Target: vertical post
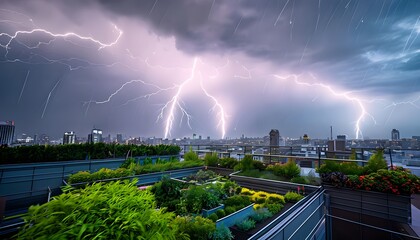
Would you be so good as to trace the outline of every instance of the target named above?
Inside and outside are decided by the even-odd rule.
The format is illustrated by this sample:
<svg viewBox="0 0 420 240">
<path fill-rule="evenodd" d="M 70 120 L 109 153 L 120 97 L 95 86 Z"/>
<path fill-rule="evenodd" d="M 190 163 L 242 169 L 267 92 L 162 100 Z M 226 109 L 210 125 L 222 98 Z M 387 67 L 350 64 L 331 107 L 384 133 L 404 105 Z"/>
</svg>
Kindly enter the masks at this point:
<svg viewBox="0 0 420 240">
<path fill-rule="evenodd" d="M 365 160 L 364 157 L 364 150 L 365 149 L 361 148 L 361 160 L 365 161 L 363 160 Z M 364 164 L 366 163 L 362 162 L 362 166 L 366 165 Z"/>
<path fill-rule="evenodd" d="M 391 167 L 391 171 L 393 169 L 393 165 L 392 154 L 392 150 L 393 149 L 389 148 L 389 152 Z"/>
<path fill-rule="evenodd" d="M 321 164 L 321 149 L 322 148 L 318 147 L 318 168 L 320 168 Z"/>
<path fill-rule="evenodd" d="M 325 208 L 324 208 L 326 219 L 326 240 L 332 240 L 332 220 L 330 216 L 330 195 L 328 194 L 324 194 L 325 200 Z"/>
</svg>

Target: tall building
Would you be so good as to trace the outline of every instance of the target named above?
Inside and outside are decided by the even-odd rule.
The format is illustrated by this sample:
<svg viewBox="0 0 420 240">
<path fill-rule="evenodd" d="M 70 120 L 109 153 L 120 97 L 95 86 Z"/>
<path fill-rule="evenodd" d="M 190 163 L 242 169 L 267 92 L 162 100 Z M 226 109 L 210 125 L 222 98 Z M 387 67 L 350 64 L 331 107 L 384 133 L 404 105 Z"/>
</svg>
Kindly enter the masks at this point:
<svg viewBox="0 0 420 240">
<path fill-rule="evenodd" d="M 102 130 L 98 129 L 93 129 L 91 133 L 92 134 L 89 134 L 88 138 L 88 142 L 91 143 L 97 143 L 102 142 Z"/>
<path fill-rule="evenodd" d="M 65 132 L 63 138 L 63 144 L 72 144 L 76 143 L 76 137 L 75 132 L 71 131 L 67 132 Z"/>
<path fill-rule="evenodd" d="M 392 129 L 391 134 L 391 140 L 393 141 L 400 140 L 400 134 L 399 130 L 395 129 Z"/>
<path fill-rule="evenodd" d="M 123 143 L 124 142 L 122 134 L 117 134 L 117 143 Z"/>
<path fill-rule="evenodd" d="M 13 141 L 15 128 L 14 121 L 0 121 L 0 145 L 11 145 Z"/>
<path fill-rule="evenodd" d="M 270 136 L 270 146 L 279 146 L 279 142 L 280 138 L 279 130 L 275 129 L 272 129 L 269 134 Z"/>
</svg>

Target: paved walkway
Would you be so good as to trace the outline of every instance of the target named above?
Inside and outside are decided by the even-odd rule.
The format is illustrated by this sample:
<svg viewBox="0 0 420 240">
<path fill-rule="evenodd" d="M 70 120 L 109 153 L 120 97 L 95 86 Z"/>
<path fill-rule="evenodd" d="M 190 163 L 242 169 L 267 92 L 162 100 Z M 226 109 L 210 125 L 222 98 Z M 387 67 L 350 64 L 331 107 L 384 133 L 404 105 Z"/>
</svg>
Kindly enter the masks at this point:
<svg viewBox="0 0 420 240">
<path fill-rule="evenodd" d="M 411 209 L 412 211 L 412 224 L 410 225 L 412 229 L 416 232 L 419 237 L 420 235 L 420 194 L 416 194 L 411 196 L 413 197 L 411 204 L 412 203 Z"/>
</svg>

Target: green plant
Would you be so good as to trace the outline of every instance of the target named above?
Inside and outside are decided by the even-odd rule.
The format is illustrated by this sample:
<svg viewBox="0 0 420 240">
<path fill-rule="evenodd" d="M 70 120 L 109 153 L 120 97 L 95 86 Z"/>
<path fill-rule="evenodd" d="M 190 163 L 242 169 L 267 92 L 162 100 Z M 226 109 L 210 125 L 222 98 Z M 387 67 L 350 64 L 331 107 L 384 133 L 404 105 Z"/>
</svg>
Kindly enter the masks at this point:
<svg viewBox="0 0 420 240">
<path fill-rule="evenodd" d="M 134 163 L 135 164 L 137 163 L 135 159 L 133 158 L 127 158 L 120 166 L 120 168 L 124 168 L 128 169 L 130 165 Z"/>
<path fill-rule="evenodd" d="M 264 204 L 263 207 L 267 208 L 273 215 L 281 211 L 281 210 L 284 206 L 283 204 L 277 203 L 278 204 L 274 203 L 270 203 L 272 204 Z"/>
<path fill-rule="evenodd" d="M 295 176 L 297 177 L 293 177 L 290 181 L 294 183 L 303 184 L 307 184 L 310 182 L 303 176 Z"/>
<path fill-rule="evenodd" d="M 286 202 L 297 202 L 302 199 L 304 198 L 304 196 L 295 192 L 289 192 L 291 191 L 287 192 L 284 196 Z"/>
<path fill-rule="evenodd" d="M 193 217 L 189 216 L 184 216 L 186 217 L 176 217 L 176 218 L 173 223 L 178 229 L 178 233 L 181 234 L 185 234 L 189 235 L 190 239 L 205 240 L 210 239 L 215 231 L 216 229 L 215 223 L 212 220 L 204 218 L 200 216 Z"/>
<path fill-rule="evenodd" d="M 226 205 L 225 210 L 226 215 L 229 215 L 235 212 L 236 212 L 236 210 L 234 206 L 227 206 Z"/>
<path fill-rule="evenodd" d="M 233 195 L 235 196 L 230 197 L 223 201 L 226 208 L 231 206 L 235 208 L 235 212 L 236 211 L 247 206 L 251 204 L 251 202 L 249 196 L 237 195 Z"/>
<path fill-rule="evenodd" d="M 255 226 L 256 222 L 254 220 L 250 219 L 246 219 L 246 220 L 240 222 L 235 225 L 239 228 L 237 229 L 239 229 L 243 231 L 248 231 L 254 228 L 255 228 Z"/>
<path fill-rule="evenodd" d="M 232 196 L 236 194 L 240 193 L 240 192 L 242 188 L 235 182 L 228 180 L 223 185 L 223 189 L 224 193 L 228 196 Z"/>
<path fill-rule="evenodd" d="M 158 182 L 154 184 L 150 190 L 155 196 L 156 202 L 157 202 L 157 206 L 162 208 L 165 207 L 170 211 L 175 211 L 178 204 L 179 204 L 181 195 L 181 189 L 182 189 L 188 185 L 181 182 L 173 180 L 168 176 L 163 176 L 161 180 L 161 181 Z"/>
<path fill-rule="evenodd" d="M 176 239 L 178 229 L 177 226 L 172 224 L 175 217 L 173 213 L 167 212 L 163 209 L 156 209 L 156 205 L 154 200 L 154 196 L 148 190 L 142 191 L 138 190 L 135 181 L 129 182 L 116 181 L 108 184 L 100 183 L 95 183 L 82 189 L 78 189 L 66 192 L 56 197 L 51 201 L 42 205 L 32 206 L 29 208 L 28 213 L 24 216 L 25 226 L 21 228 L 17 236 L 18 239 L 89 239 L 97 237 L 104 239 L 131 239 L 136 236 L 140 236 L 145 239 L 152 239 L 158 236 L 163 239 Z"/>
<path fill-rule="evenodd" d="M 338 162 L 330 160 L 325 160 L 324 164 L 323 164 L 318 168 L 316 168 L 316 172 L 320 174 L 325 173 L 336 172 L 340 171 L 340 167 Z"/>
<path fill-rule="evenodd" d="M 222 218 L 226 216 L 225 210 L 221 209 L 220 209 L 216 211 L 217 216 L 220 218 Z"/>
<path fill-rule="evenodd" d="M 90 172 L 86 171 L 80 171 L 80 172 L 73 174 L 70 175 L 68 179 L 68 183 L 70 184 L 86 182 L 90 182 L 91 180 L 91 176 Z"/>
<path fill-rule="evenodd" d="M 190 150 L 186 153 L 184 155 L 184 160 L 187 161 L 195 161 L 199 160 L 198 156 L 193 150 L 192 152 L 192 148 L 190 148 Z"/>
<path fill-rule="evenodd" d="M 384 158 L 383 155 L 383 149 L 378 149 L 377 152 L 372 155 L 368 161 L 367 165 L 365 167 L 365 172 L 368 173 L 372 173 L 376 172 L 381 169 L 387 169 L 387 163 Z"/>
<path fill-rule="evenodd" d="M 216 196 L 214 195 L 210 192 L 205 190 L 205 187 L 201 186 L 196 186 L 192 185 L 187 190 L 182 193 L 181 202 L 180 202 L 182 206 L 180 207 L 185 207 L 185 208 L 189 213 L 193 213 L 197 214 L 201 212 L 202 209 L 211 209 L 218 206 L 220 203 L 220 199 Z"/>
<path fill-rule="evenodd" d="M 217 214 L 215 213 L 211 213 L 213 214 L 210 214 L 207 218 L 213 221 L 214 222 L 216 222 L 219 218 Z"/>
<path fill-rule="evenodd" d="M 211 152 L 213 153 L 207 153 L 204 158 L 204 161 L 207 166 L 214 166 L 214 167 L 218 165 L 218 163 L 219 159 L 217 153 L 215 152 Z"/>
<path fill-rule="evenodd" d="M 360 189 L 370 191 L 375 191 L 388 193 L 395 194 L 401 194 L 408 195 L 420 192 L 420 178 L 414 175 L 407 171 L 398 169 L 396 170 L 389 170 L 381 169 L 376 172 L 368 174 L 370 175 L 354 176 L 349 176 L 347 180 L 346 185 L 355 189 Z"/>
<path fill-rule="evenodd" d="M 253 160 L 253 168 L 256 169 L 261 170 L 259 171 L 263 171 L 267 168 L 266 167 L 263 162 L 257 160 Z"/>
<path fill-rule="evenodd" d="M 240 169 L 243 171 L 245 171 L 253 169 L 253 160 L 254 162 L 252 155 L 246 155 L 240 162 Z"/>
<path fill-rule="evenodd" d="M 219 163 L 220 167 L 225 168 L 234 169 L 235 166 L 239 164 L 239 161 L 235 160 L 237 159 L 231 158 L 221 158 L 223 159 L 219 159 Z"/>
<path fill-rule="evenodd" d="M 234 239 L 234 237 L 231 232 L 226 226 L 222 225 L 223 226 L 218 227 L 214 233 L 213 232 L 212 239 L 215 240 L 229 240 Z"/>
<path fill-rule="evenodd" d="M 301 171 L 300 167 L 297 165 L 293 159 L 289 159 L 286 164 L 283 165 L 284 169 L 284 177 L 291 179 L 300 175 L 300 171 Z"/>
<path fill-rule="evenodd" d="M 264 220 L 273 216 L 273 214 L 265 208 L 261 208 L 261 209 L 256 210 L 254 214 L 250 216 L 251 219 L 258 223 L 263 221 Z"/>
</svg>

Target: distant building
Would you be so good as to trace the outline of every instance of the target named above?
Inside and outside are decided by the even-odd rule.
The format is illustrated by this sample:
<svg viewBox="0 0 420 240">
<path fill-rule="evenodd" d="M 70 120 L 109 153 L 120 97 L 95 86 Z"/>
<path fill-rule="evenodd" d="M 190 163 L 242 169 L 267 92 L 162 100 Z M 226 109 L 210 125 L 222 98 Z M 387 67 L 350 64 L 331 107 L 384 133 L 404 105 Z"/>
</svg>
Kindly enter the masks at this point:
<svg viewBox="0 0 420 240">
<path fill-rule="evenodd" d="M 122 134 L 117 134 L 117 143 L 124 143 L 124 142 Z"/>
<path fill-rule="evenodd" d="M 337 140 L 347 141 L 346 140 L 346 135 L 337 135 Z"/>
<path fill-rule="evenodd" d="M 395 129 L 392 129 L 391 134 L 391 140 L 393 141 L 400 140 L 400 134 L 399 130 Z"/>
<path fill-rule="evenodd" d="M 50 144 L 50 140 L 49 136 L 45 134 L 41 134 L 39 141 L 39 144 L 42 145 L 46 145 Z"/>
<path fill-rule="evenodd" d="M 76 143 L 76 137 L 75 132 L 71 131 L 67 132 L 65 132 L 63 138 L 63 144 L 72 144 Z"/>
<path fill-rule="evenodd" d="M 15 128 L 14 121 L 0 121 L 0 145 L 11 145 L 13 141 Z"/>
<path fill-rule="evenodd" d="M 309 144 L 309 140 L 310 140 L 309 136 L 306 134 L 304 134 L 303 139 L 304 144 Z"/>
<path fill-rule="evenodd" d="M 270 138 L 270 146 L 279 146 L 279 142 L 280 138 L 279 130 L 275 129 L 272 129 L 269 134 Z"/>
<path fill-rule="evenodd" d="M 102 142 L 102 130 L 98 129 L 93 129 L 91 133 L 91 134 L 88 135 L 88 143 L 97 143 Z"/>
</svg>

